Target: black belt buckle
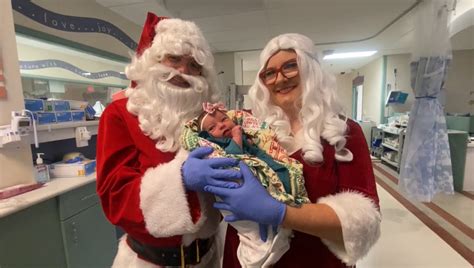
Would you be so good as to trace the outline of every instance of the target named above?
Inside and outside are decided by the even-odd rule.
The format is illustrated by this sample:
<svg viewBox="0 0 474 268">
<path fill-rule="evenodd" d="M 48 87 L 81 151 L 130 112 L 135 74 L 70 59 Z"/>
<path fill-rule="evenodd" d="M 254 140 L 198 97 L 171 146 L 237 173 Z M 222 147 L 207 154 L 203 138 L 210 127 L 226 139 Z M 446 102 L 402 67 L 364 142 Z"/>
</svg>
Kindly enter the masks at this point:
<svg viewBox="0 0 474 268">
<path fill-rule="evenodd" d="M 197 239 L 188 246 L 174 247 L 157 247 L 144 244 L 136 240 L 129 236 L 127 236 L 127 242 L 130 247 L 140 258 L 160 266 L 169 266 L 194 265 L 199 264 L 202 258 L 209 250 L 212 244 L 211 239 L 200 240 L 202 239 Z"/>
</svg>

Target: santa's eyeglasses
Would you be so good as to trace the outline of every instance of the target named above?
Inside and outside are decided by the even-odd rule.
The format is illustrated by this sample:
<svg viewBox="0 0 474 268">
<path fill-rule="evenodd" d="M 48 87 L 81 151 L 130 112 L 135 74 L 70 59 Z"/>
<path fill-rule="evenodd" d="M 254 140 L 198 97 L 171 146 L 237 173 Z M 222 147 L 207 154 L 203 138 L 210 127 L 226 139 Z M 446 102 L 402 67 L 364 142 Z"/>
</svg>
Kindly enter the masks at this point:
<svg viewBox="0 0 474 268">
<path fill-rule="evenodd" d="M 194 58 L 190 56 L 166 54 L 161 63 L 165 65 L 173 68 L 183 72 L 183 73 L 196 76 L 202 74 L 202 67 L 200 64 L 196 62 Z"/>
<path fill-rule="evenodd" d="M 299 71 L 297 61 L 296 59 L 290 59 L 282 64 L 279 68 L 266 68 L 259 73 L 259 76 L 262 82 L 266 85 L 271 85 L 275 84 L 276 81 L 279 73 L 281 73 L 285 78 L 290 79 L 298 75 Z"/>
</svg>

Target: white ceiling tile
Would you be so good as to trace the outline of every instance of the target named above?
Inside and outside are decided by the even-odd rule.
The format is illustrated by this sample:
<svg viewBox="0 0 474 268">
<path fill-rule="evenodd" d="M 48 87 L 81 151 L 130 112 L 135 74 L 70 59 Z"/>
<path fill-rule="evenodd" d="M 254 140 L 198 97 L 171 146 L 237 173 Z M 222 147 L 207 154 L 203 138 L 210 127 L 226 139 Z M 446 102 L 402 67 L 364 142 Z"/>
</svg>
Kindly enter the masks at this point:
<svg viewBox="0 0 474 268">
<path fill-rule="evenodd" d="M 264 0 L 264 4 L 267 9 L 278 9 L 283 8 L 290 9 L 297 6 L 312 6 L 321 8 L 332 5 L 338 5 L 340 6 L 345 5 L 350 6 L 367 5 L 371 6 L 378 5 L 383 5 L 397 3 L 408 5 L 412 4 L 416 2 L 416 0 Z"/>
<path fill-rule="evenodd" d="M 236 41 L 238 42 L 242 40 L 262 39 L 266 40 L 270 38 L 270 34 L 268 30 L 264 27 L 255 26 L 250 28 L 242 29 L 238 29 L 223 31 L 205 32 L 204 34 L 206 38 L 210 43 L 217 42 Z"/>
<path fill-rule="evenodd" d="M 362 5 L 349 5 L 327 4 L 316 6 L 313 5 L 301 6 L 291 9 L 274 9 L 268 10 L 268 19 L 272 33 L 279 34 L 285 32 L 318 33 L 317 40 L 313 40 L 317 43 L 321 43 L 362 39 L 372 36 L 382 29 L 394 19 L 410 5 L 388 4 L 372 6 Z"/>
<path fill-rule="evenodd" d="M 105 7 L 111 7 L 123 5 L 129 5 L 133 4 L 140 3 L 150 2 L 150 0 L 96 0 L 96 2 Z"/>
<path fill-rule="evenodd" d="M 226 31 L 236 29 L 247 29 L 255 27 L 258 27 L 262 29 L 268 27 L 267 19 L 265 11 L 257 11 L 253 12 L 248 12 L 236 14 L 210 17 L 197 18 L 193 20 L 202 28 L 203 32 Z"/>
<path fill-rule="evenodd" d="M 174 15 L 156 3 L 148 1 L 145 3 L 137 3 L 129 5 L 124 5 L 112 7 L 110 9 L 126 18 L 140 26 L 144 24 L 146 17 L 147 12 L 151 12 L 159 16 L 174 17 Z"/>
<path fill-rule="evenodd" d="M 263 39 L 240 40 L 239 42 L 231 41 L 213 42 L 213 46 L 217 48 L 219 52 L 229 52 L 233 51 L 235 52 L 242 51 L 255 50 L 255 47 L 259 47 L 261 48 L 269 41 L 266 39 L 261 38 Z"/>
<path fill-rule="evenodd" d="M 259 0 L 242 0 L 238 1 L 234 0 L 204 0 L 200 1 L 184 0 L 173 0 L 171 1 L 165 1 L 165 7 L 179 17 L 187 19 L 193 19 L 218 16 L 223 15 L 228 15 L 248 12 L 251 11 L 261 10 L 264 8 L 263 1 Z"/>
<path fill-rule="evenodd" d="M 96 0 L 103 5 L 111 7 L 116 12 L 139 25 L 143 24 L 146 12 L 150 11 L 160 15 L 172 16 L 195 21 L 201 29 L 215 52 L 241 51 L 237 54 L 244 58 L 246 69 L 257 68 L 259 64 L 255 62 L 259 52 L 270 39 L 278 34 L 290 32 L 298 32 L 308 36 L 316 43 L 316 49 L 321 52 L 326 49 L 332 49 L 340 52 L 345 51 L 356 51 L 374 49 L 379 51 L 378 56 L 396 53 L 408 53 L 413 40 L 413 29 L 414 25 L 413 12 L 406 14 L 394 24 L 374 38 L 363 40 L 376 34 L 392 21 L 417 2 L 416 0 L 239 0 L 122 0 Z M 366 63 L 367 59 L 361 59 L 352 61 L 331 63 L 323 62 L 331 70 L 337 72 L 341 70 L 349 71 Z M 467 44 L 471 44 L 473 40 L 465 36 L 460 37 L 456 36 L 457 43 Z M 323 45 L 330 42 L 343 42 Z M 473 30 L 469 30 L 467 34 L 472 34 Z M 251 51 L 246 54 L 242 51 Z"/>
</svg>

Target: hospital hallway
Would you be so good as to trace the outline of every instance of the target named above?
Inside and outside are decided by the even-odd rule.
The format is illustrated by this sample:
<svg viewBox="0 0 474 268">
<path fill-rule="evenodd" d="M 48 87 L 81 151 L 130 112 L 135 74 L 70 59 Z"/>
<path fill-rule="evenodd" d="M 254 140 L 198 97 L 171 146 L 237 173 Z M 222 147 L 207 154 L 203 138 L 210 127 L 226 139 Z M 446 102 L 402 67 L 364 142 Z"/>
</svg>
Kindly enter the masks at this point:
<svg viewBox="0 0 474 268">
<path fill-rule="evenodd" d="M 382 215 L 381 238 L 367 256 L 357 263 L 357 268 L 396 268 L 400 267 L 421 268 L 447 267 L 452 268 L 473 267 L 474 263 L 473 251 L 474 247 L 474 211 L 473 207 L 474 194 L 470 192 L 455 192 L 454 196 L 438 194 L 432 203 L 422 203 L 410 200 L 398 191 L 398 173 L 379 162 L 373 162 Z"/>
</svg>

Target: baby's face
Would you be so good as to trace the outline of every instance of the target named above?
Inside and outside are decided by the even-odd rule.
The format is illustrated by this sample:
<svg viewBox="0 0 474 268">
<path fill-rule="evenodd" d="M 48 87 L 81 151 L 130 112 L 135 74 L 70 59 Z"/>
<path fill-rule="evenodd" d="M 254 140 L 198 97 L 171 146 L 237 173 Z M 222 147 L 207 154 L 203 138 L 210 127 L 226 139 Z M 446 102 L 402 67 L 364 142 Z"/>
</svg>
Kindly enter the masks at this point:
<svg viewBox="0 0 474 268">
<path fill-rule="evenodd" d="M 204 119 L 202 123 L 202 130 L 206 131 L 212 136 L 216 138 L 221 138 L 225 137 L 232 138 L 232 128 L 236 126 L 234 122 L 224 113 L 220 111 L 217 111 L 213 114 L 208 114 Z"/>
</svg>

